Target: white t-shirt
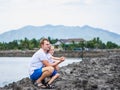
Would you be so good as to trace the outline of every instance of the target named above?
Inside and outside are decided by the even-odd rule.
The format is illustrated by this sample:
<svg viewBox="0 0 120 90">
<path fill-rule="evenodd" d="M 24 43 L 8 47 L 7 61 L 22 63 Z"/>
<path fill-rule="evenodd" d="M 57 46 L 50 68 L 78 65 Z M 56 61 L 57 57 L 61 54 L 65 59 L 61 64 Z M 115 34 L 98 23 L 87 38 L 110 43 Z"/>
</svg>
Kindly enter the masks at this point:
<svg viewBox="0 0 120 90">
<path fill-rule="evenodd" d="M 44 52 L 43 49 L 39 49 L 32 57 L 31 62 L 30 60 L 29 70 L 29 74 L 32 75 L 35 69 L 38 69 L 44 66 L 42 62 L 44 60 L 48 60 L 47 55 L 48 54 Z"/>
<path fill-rule="evenodd" d="M 53 63 L 54 61 L 52 58 L 52 56 L 49 52 L 47 55 L 47 56 L 49 63 Z"/>
</svg>

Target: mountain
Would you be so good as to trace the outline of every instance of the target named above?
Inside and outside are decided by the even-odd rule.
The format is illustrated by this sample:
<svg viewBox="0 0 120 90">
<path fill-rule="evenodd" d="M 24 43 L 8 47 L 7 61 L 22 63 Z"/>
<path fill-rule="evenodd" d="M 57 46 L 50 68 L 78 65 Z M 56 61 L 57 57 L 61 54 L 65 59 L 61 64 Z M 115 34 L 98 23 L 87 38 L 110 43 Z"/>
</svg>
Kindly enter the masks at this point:
<svg viewBox="0 0 120 90">
<path fill-rule="evenodd" d="M 49 37 L 56 39 L 54 38 L 61 39 L 76 38 L 82 38 L 86 40 L 89 40 L 95 38 L 93 37 L 98 37 L 104 42 L 111 41 L 119 45 L 120 45 L 120 35 L 112 32 L 109 32 L 109 31 L 98 28 L 91 27 L 86 25 L 81 27 L 79 26 L 71 26 L 55 25 L 57 26 L 50 25 L 46 25 L 44 26 L 27 26 L 20 28 L 16 30 L 11 30 L 2 34 L 0 34 L 0 42 L 11 42 L 9 41 L 24 39 L 25 37 L 29 39 L 36 38 L 36 39 L 40 39 L 42 37 L 47 37 L 51 36 Z"/>
</svg>

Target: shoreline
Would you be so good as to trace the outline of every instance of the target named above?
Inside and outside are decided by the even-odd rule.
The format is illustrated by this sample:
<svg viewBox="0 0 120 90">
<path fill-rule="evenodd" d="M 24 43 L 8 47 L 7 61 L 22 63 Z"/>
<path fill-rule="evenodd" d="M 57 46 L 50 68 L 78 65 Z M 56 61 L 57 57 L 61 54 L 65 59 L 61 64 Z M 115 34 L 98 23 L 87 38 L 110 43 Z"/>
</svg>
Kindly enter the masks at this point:
<svg viewBox="0 0 120 90">
<path fill-rule="evenodd" d="M 120 55 L 120 49 L 96 49 L 96 50 L 82 51 L 55 51 L 54 56 L 59 56 L 57 57 L 62 56 L 68 57 L 79 58 L 85 58 L 100 57 L 106 57 L 111 55 L 112 54 Z M 30 57 L 38 50 L 6 50 L 4 51 L 0 51 L 0 57 Z"/>
</svg>

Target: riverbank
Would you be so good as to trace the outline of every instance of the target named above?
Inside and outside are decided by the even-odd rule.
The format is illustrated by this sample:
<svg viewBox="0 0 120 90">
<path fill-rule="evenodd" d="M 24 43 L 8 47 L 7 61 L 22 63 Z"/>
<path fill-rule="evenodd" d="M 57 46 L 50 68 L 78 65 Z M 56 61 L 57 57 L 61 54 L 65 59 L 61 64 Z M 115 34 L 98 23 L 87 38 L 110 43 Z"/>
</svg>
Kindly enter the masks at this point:
<svg viewBox="0 0 120 90">
<path fill-rule="evenodd" d="M 54 56 L 62 56 L 76 58 L 81 58 L 81 57 L 85 58 L 100 57 L 107 57 L 114 54 L 115 55 L 120 55 L 120 49 L 100 49 L 98 50 L 97 48 L 96 50 L 82 51 L 55 51 Z M 38 50 L 9 50 L 7 51 L 0 51 L 0 57 L 30 57 Z"/>
<path fill-rule="evenodd" d="M 114 53 L 106 57 L 100 57 L 88 58 L 84 58 L 81 62 L 73 63 L 63 67 L 61 67 L 59 72 L 61 76 L 59 77 L 61 78 L 57 79 L 53 84 L 57 87 L 56 88 L 55 90 L 120 90 L 120 53 L 119 55 L 115 55 Z M 0 90 L 39 90 L 38 88 L 34 86 L 28 77 L 27 77 L 17 82 L 14 82 L 10 84 L 5 86 L 2 88 L 0 88 Z"/>
</svg>

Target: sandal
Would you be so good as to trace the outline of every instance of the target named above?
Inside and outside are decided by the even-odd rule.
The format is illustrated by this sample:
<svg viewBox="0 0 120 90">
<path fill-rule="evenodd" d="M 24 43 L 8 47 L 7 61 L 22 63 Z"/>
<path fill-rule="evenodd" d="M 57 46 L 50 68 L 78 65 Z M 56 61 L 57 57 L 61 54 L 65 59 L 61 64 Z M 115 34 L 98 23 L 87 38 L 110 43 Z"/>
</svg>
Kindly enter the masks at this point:
<svg viewBox="0 0 120 90">
<path fill-rule="evenodd" d="M 35 82 L 35 80 L 31 80 L 32 84 L 36 83 Z"/>
<path fill-rule="evenodd" d="M 39 83 L 35 82 L 34 85 L 39 88 L 44 89 L 46 89 L 46 86 L 41 83 Z"/>
<path fill-rule="evenodd" d="M 41 82 L 42 84 L 46 86 L 46 82 L 44 78 Z"/>
<path fill-rule="evenodd" d="M 48 89 L 55 89 L 55 86 L 53 85 L 47 84 L 46 87 Z"/>
</svg>

